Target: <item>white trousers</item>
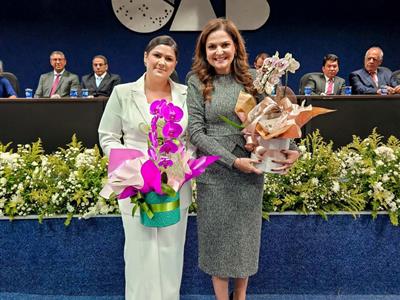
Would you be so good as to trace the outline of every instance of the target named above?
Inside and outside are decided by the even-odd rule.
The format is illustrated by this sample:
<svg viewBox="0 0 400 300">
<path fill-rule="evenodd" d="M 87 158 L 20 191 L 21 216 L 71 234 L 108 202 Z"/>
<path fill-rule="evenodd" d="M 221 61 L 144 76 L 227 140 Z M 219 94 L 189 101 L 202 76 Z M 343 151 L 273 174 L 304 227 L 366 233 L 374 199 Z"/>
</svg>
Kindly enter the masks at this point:
<svg viewBox="0 0 400 300">
<path fill-rule="evenodd" d="M 174 225 L 161 228 L 152 228 L 143 226 L 140 222 L 140 217 L 122 214 L 123 225 L 125 234 L 125 245 L 124 249 L 125 269 L 125 300 L 179 300 L 181 282 L 183 265 L 183 257 L 187 223 L 188 209 L 181 209 L 181 221 Z"/>
</svg>

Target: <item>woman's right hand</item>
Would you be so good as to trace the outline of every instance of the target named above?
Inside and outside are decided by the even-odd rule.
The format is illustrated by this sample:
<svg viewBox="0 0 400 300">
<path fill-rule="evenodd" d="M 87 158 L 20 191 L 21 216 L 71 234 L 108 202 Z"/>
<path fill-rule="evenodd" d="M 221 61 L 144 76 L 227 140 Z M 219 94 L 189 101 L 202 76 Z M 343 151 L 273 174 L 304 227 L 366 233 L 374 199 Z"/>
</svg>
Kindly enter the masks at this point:
<svg viewBox="0 0 400 300">
<path fill-rule="evenodd" d="M 256 168 L 253 164 L 257 163 L 261 162 L 260 161 L 256 159 L 246 158 L 236 158 L 233 165 L 236 168 L 245 173 L 249 173 L 262 174 L 262 171 Z"/>
</svg>

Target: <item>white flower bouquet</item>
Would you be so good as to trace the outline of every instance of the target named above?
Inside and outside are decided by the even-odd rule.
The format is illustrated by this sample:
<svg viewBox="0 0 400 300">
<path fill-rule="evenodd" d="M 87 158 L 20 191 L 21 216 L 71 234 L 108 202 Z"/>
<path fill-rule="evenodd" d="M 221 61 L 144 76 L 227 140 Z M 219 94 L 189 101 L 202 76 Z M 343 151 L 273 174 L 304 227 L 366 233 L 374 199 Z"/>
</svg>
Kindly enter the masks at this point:
<svg viewBox="0 0 400 300">
<path fill-rule="evenodd" d="M 297 105 L 297 99 L 291 89 L 287 87 L 287 78 L 288 72 L 294 73 L 301 65 L 288 52 L 284 58 L 279 58 L 279 54 L 277 51 L 274 56 L 265 59 L 263 67 L 257 70 L 257 76 L 254 82 L 254 86 L 259 93 L 265 93 L 270 95 L 272 91 L 279 82 L 281 77 L 285 74 L 285 86 L 276 89 L 276 96 L 272 97 L 267 96 L 261 102 L 257 104 L 254 98 L 245 92 L 241 92 L 236 103 L 235 111 L 242 122 L 244 127 L 243 132 L 246 139 L 246 149 L 252 152 L 252 157 L 263 161 L 256 166 L 265 172 L 274 172 L 280 165 L 273 162 L 276 160 L 285 160 L 285 155 L 281 153 L 281 149 L 289 149 L 289 139 L 301 138 L 301 127 L 305 124 L 312 118 L 318 115 L 327 113 L 333 111 L 324 108 L 314 107 L 310 105 L 306 106 L 304 101 L 301 105 Z"/>
</svg>

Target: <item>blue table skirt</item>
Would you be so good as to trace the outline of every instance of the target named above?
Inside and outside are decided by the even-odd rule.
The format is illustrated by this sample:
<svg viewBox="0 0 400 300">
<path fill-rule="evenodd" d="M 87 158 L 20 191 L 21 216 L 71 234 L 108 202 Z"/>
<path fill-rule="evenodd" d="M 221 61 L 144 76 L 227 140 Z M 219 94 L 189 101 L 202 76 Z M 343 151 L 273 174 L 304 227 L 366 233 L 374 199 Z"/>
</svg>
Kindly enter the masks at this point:
<svg viewBox="0 0 400 300">
<path fill-rule="evenodd" d="M 332 215 L 327 222 L 315 215 L 278 214 L 272 215 L 270 221 L 263 221 L 262 241 L 259 272 L 250 279 L 249 294 L 325 294 L 329 295 L 346 294 L 400 294 L 400 229 L 391 225 L 387 215 L 380 215 L 373 221 L 370 215 L 362 215 L 355 219 L 350 215 Z M 86 220 L 73 219 L 69 227 L 63 225 L 64 219 L 45 219 L 41 225 L 37 220 L 0 220 L 0 292 L 54 295 L 91 295 L 95 296 L 116 295 L 123 295 L 124 291 L 123 232 L 121 219 L 117 217 L 99 217 Z M 196 216 L 189 217 L 185 255 L 185 260 L 181 294 L 212 294 L 211 279 L 197 268 L 197 251 Z"/>
</svg>

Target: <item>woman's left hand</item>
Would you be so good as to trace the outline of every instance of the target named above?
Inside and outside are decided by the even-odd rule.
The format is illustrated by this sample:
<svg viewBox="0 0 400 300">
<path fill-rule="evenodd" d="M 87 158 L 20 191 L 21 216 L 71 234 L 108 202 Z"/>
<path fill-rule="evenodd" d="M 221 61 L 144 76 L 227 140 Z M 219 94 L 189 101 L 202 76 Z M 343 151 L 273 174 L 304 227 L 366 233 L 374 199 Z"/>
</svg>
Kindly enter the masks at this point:
<svg viewBox="0 0 400 300">
<path fill-rule="evenodd" d="M 279 167 L 272 170 L 273 171 L 283 173 L 287 173 L 290 167 L 296 162 L 300 155 L 300 152 L 296 150 L 281 150 L 281 153 L 285 155 L 286 159 L 282 160 L 273 160 L 273 162 L 277 163 L 282 164 L 282 167 Z"/>
</svg>

